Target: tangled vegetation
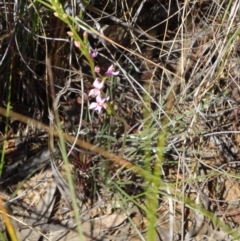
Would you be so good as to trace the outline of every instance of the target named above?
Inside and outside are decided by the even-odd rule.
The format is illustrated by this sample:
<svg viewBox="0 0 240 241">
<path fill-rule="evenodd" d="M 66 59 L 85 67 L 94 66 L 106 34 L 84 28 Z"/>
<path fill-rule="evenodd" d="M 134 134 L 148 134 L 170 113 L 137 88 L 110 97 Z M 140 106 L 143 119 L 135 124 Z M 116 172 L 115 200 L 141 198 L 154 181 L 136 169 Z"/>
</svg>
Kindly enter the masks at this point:
<svg viewBox="0 0 240 241">
<path fill-rule="evenodd" d="M 240 0 L 193 1 L 173 0 L 126 0 L 92 1 L 26 0 L 18 2 L 0 2 L 0 136 L 1 150 L 0 173 L 0 209 L 1 215 L 0 240 L 90 240 L 146 240 L 150 241 L 205 240 L 240 240 L 239 172 L 240 140 L 238 118 L 240 96 L 239 77 L 240 31 L 239 26 Z"/>
</svg>

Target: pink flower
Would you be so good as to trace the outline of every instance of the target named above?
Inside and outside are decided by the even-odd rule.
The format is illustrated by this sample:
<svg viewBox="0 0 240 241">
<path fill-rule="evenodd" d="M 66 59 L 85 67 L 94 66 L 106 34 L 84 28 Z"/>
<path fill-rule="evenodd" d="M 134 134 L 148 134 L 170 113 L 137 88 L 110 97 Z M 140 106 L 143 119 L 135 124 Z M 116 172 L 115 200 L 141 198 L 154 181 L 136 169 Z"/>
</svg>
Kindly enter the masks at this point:
<svg viewBox="0 0 240 241">
<path fill-rule="evenodd" d="M 80 47 L 80 42 L 76 41 L 74 41 L 74 43 L 75 47 L 80 48 L 81 46 Z"/>
<path fill-rule="evenodd" d="M 95 96 L 93 97 L 100 95 L 100 91 L 102 88 L 104 84 L 103 80 L 101 83 L 98 78 L 96 78 L 93 84 L 94 88 L 90 90 L 89 95 L 90 96 Z"/>
<path fill-rule="evenodd" d="M 90 55 L 91 58 L 95 58 L 98 54 L 98 52 L 95 48 L 95 50 L 91 50 L 89 51 Z"/>
<path fill-rule="evenodd" d="M 119 73 L 119 71 L 114 72 L 114 68 L 112 64 L 108 69 L 106 73 L 105 74 L 109 76 L 114 75 L 118 75 Z"/>
<path fill-rule="evenodd" d="M 73 37 L 73 33 L 70 31 L 68 31 L 67 34 L 71 37 Z"/>
<path fill-rule="evenodd" d="M 90 104 L 89 109 L 92 109 L 98 111 L 99 115 L 101 112 L 103 107 L 105 109 L 107 108 L 107 104 L 105 103 L 109 98 L 110 97 L 102 98 L 99 94 L 96 98 L 96 102 L 94 102 Z"/>
</svg>

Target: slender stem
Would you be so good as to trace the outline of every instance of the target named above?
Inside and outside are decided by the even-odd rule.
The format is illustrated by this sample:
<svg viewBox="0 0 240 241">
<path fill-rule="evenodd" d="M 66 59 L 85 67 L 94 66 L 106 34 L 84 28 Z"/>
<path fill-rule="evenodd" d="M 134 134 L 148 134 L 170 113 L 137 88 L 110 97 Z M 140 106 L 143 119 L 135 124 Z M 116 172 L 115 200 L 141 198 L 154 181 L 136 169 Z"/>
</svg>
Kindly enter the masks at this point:
<svg viewBox="0 0 240 241">
<path fill-rule="evenodd" d="M 122 157 L 123 155 L 126 143 L 127 129 L 128 125 L 125 119 L 115 114 L 114 113 L 114 117 L 120 121 L 124 124 L 124 130 L 123 139 L 122 146 L 119 156 Z"/>
</svg>

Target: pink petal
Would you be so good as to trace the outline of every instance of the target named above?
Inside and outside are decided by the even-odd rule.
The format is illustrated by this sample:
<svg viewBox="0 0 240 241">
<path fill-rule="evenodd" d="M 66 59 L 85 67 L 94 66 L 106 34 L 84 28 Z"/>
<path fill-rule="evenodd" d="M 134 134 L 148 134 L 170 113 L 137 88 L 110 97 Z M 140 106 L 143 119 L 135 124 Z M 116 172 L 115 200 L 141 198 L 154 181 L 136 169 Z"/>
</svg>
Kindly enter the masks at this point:
<svg viewBox="0 0 240 241">
<path fill-rule="evenodd" d="M 97 50 L 90 50 L 90 54 L 91 58 L 95 58 L 98 54 Z"/>
<path fill-rule="evenodd" d="M 104 83 L 103 80 L 101 83 L 98 78 L 96 78 L 93 84 L 94 87 L 98 89 L 101 89 L 103 87 Z"/>
<path fill-rule="evenodd" d="M 112 75 L 111 74 L 113 70 L 113 65 L 111 65 L 107 70 L 106 74 Z"/>
<path fill-rule="evenodd" d="M 108 71 L 112 72 L 113 70 L 113 65 L 112 65 L 108 68 L 107 72 Z"/>
<path fill-rule="evenodd" d="M 92 89 L 91 89 L 89 93 L 89 96 L 96 96 L 100 94 L 100 90 L 98 89 L 94 89 L 96 88 Z"/>
<path fill-rule="evenodd" d="M 118 75 L 119 73 L 119 71 L 115 71 L 117 72 L 112 72 L 112 75 Z"/>
<path fill-rule="evenodd" d="M 96 109 L 98 112 L 100 114 L 102 110 L 102 107 L 101 106 L 97 106 Z"/>
<path fill-rule="evenodd" d="M 89 109 L 96 109 L 98 106 L 98 104 L 94 102 L 90 104 Z"/>
<path fill-rule="evenodd" d="M 118 75 L 119 73 L 119 71 L 114 72 L 113 69 L 114 71 L 113 65 L 111 65 L 108 69 L 106 73 L 106 75 Z"/>
<path fill-rule="evenodd" d="M 74 45 L 78 48 L 80 48 L 80 42 L 76 41 L 74 41 Z"/>
<path fill-rule="evenodd" d="M 97 95 L 96 100 L 96 102 L 100 104 L 100 105 L 104 103 L 105 102 L 105 98 L 102 98 L 101 95 Z"/>
<path fill-rule="evenodd" d="M 91 89 L 89 93 L 89 96 L 92 96 L 94 93 L 94 89 Z"/>
</svg>

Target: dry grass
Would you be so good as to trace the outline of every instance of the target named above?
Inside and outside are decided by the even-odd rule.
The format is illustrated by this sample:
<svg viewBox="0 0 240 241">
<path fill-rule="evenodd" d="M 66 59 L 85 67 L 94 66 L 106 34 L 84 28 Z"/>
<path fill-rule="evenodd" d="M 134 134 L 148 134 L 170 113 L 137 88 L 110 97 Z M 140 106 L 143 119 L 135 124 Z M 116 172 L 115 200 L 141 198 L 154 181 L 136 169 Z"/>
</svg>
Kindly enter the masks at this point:
<svg viewBox="0 0 240 241">
<path fill-rule="evenodd" d="M 112 64 L 121 72 L 119 76 L 109 79 L 104 88 L 117 115 L 111 116 L 105 112 L 100 115 L 87 109 L 92 100 L 88 95 L 95 77 L 92 66 L 78 49 L 74 47 L 68 35 L 69 25 L 54 16 L 52 11 L 40 1 L 35 3 L 25 2 L 17 8 L 9 3 L 1 3 L 0 48 L 0 110 L 1 115 L 0 124 L 2 152 L 1 196 L 6 203 L 15 202 L 19 208 L 10 212 L 17 220 L 14 227 L 31 227 L 31 234 L 20 230 L 17 234 L 19 240 L 24 240 L 28 234 L 30 240 L 38 240 L 43 233 L 46 240 L 80 239 L 74 231 L 67 233 L 68 229 L 75 228 L 76 224 L 72 210 L 72 203 L 76 202 L 85 240 L 239 240 L 240 209 L 239 204 L 239 142 L 238 103 L 240 99 L 239 78 L 239 1 L 156 1 L 98 1 L 85 5 L 86 13 L 80 5 L 75 9 L 71 4 L 63 6 L 65 11 L 76 19 L 73 24 L 81 37 L 83 33 L 82 20 L 89 33 L 89 43 L 100 53 L 93 63 L 101 67 L 102 74 Z M 66 153 L 58 148 L 59 140 L 65 141 Z M 158 237 L 152 237 L 150 227 L 155 227 Z M 37 224 L 42 220 L 48 222 L 49 228 Z M 71 187 L 74 187 L 76 198 L 72 198 Z M 3 224 L 2 235 L 8 240 Z M 69 177 L 75 183 L 69 188 Z M 39 212 L 44 217 L 34 220 Z M 56 234 L 55 229 L 62 230 L 63 234 Z M 56 152 L 53 157 L 48 145 Z M 25 116 L 13 114 L 10 109 Z M 23 213 L 25 206 L 29 213 Z M 59 132 L 56 127 L 61 128 L 63 132 Z"/>
</svg>

